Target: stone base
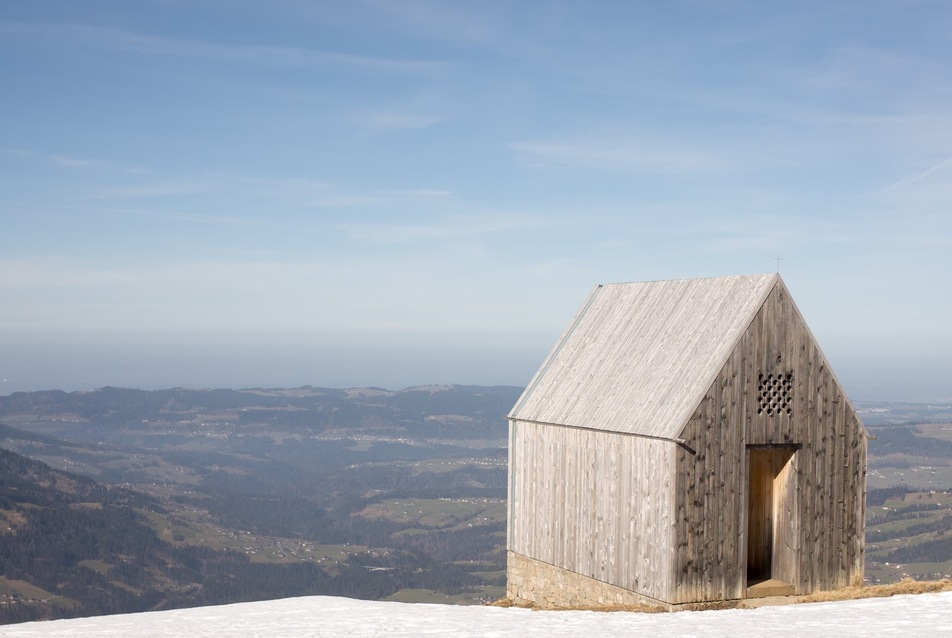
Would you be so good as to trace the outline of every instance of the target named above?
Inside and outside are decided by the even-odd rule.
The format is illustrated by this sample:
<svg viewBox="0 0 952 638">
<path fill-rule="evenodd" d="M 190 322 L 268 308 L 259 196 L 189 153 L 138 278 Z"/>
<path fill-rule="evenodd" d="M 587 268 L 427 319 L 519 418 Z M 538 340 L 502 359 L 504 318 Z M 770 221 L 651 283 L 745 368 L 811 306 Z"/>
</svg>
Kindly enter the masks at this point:
<svg viewBox="0 0 952 638">
<path fill-rule="evenodd" d="M 617 608 L 633 608 L 662 611 L 672 608 L 668 604 L 604 582 L 569 571 L 510 551 L 507 555 L 507 596 L 514 604 L 528 605 L 544 609 Z"/>
<path fill-rule="evenodd" d="M 799 597 L 794 595 L 793 586 L 774 579 L 748 586 L 748 598 L 715 601 L 672 603 L 656 599 L 539 561 L 511 551 L 507 555 L 507 597 L 513 604 L 531 606 L 543 609 L 626 609 L 646 611 L 668 611 L 749 608 L 767 605 L 780 605 L 798 601 Z"/>
</svg>

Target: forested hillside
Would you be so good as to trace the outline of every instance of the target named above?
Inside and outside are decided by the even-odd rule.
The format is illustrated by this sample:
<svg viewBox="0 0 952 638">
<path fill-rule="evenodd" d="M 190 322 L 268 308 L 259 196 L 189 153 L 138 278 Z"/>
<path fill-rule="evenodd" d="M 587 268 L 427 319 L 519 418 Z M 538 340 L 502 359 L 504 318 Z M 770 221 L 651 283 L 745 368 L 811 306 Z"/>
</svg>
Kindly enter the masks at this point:
<svg viewBox="0 0 952 638">
<path fill-rule="evenodd" d="M 0 449 L 0 555 L 3 580 L 0 622 L 15 622 L 47 617 L 83 616 L 311 594 L 328 594 L 377 599 L 406 587 L 427 587 L 451 591 L 479 583 L 463 569 L 439 564 L 419 552 L 356 552 L 331 567 L 313 562 L 259 562 L 241 551 L 168 542 L 160 538 L 150 521 L 170 513 L 153 498 L 125 489 L 104 487 L 89 479 L 55 470 L 44 464 Z M 291 513 L 265 508 L 259 513 L 262 520 Z M 279 524 L 286 531 L 301 526 L 293 517 Z M 374 536 L 369 523 L 361 537 Z M 350 535 L 354 530 L 336 530 L 337 535 Z M 385 532 L 375 535 L 387 539 Z"/>
<path fill-rule="evenodd" d="M 518 395 L 519 388 L 432 388 L 394 393 L 372 388 L 356 390 L 144 391 L 109 388 L 90 393 L 43 392 L 0 397 L 0 417 L 17 426 L 0 425 L 0 445 L 33 458 L 3 450 L 0 564 L 0 622 L 218 603 L 320 593 L 372 599 L 395 595 L 469 601 L 498 596 L 504 577 L 505 413 Z"/>
</svg>

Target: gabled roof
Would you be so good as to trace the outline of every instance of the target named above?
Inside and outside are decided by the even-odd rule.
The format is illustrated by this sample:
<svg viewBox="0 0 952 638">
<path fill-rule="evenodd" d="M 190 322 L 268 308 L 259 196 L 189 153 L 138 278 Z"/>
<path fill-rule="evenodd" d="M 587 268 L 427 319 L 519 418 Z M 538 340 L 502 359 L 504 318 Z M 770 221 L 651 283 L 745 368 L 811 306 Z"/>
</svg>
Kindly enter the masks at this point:
<svg viewBox="0 0 952 638">
<path fill-rule="evenodd" d="M 779 279 L 779 274 L 598 285 L 535 375 L 508 418 L 665 438 L 676 438 Z"/>
</svg>

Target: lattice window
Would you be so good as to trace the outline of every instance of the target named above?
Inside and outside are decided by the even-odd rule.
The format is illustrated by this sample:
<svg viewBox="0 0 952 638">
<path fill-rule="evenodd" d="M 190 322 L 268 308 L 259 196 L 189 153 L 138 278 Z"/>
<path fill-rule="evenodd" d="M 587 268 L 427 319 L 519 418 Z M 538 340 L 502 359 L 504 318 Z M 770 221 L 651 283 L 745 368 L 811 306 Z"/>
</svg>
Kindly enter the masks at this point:
<svg viewBox="0 0 952 638">
<path fill-rule="evenodd" d="M 769 416 L 783 414 L 792 415 L 793 383 L 793 373 L 777 374 L 760 374 L 759 376 L 759 387 L 758 414 L 765 414 Z"/>
</svg>

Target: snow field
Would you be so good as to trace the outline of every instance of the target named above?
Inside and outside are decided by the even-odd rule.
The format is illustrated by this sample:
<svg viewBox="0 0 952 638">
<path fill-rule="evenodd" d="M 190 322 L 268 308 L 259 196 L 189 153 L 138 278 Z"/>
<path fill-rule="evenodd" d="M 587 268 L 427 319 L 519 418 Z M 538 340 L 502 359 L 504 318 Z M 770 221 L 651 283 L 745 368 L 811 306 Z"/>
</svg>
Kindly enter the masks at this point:
<svg viewBox="0 0 952 638">
<path fill-rule="evenodd" d="M 886 636 L 952 638 L 952 592 L 769 607 L 755 609 L 649 614 L 619 612 L 563 611 L 532 611 L 527 609 L 381 602 L 318 596 L 157 612 L 38 622 L 0 626 L 0 638 L 311 638 L 403 638 L 450 637 L 473 638 L 557 638 L 570 637 L 603 638 L 726 637 L 759 636 L 802 638 L 825 637 L 845 638 Z"/>
</svg>

